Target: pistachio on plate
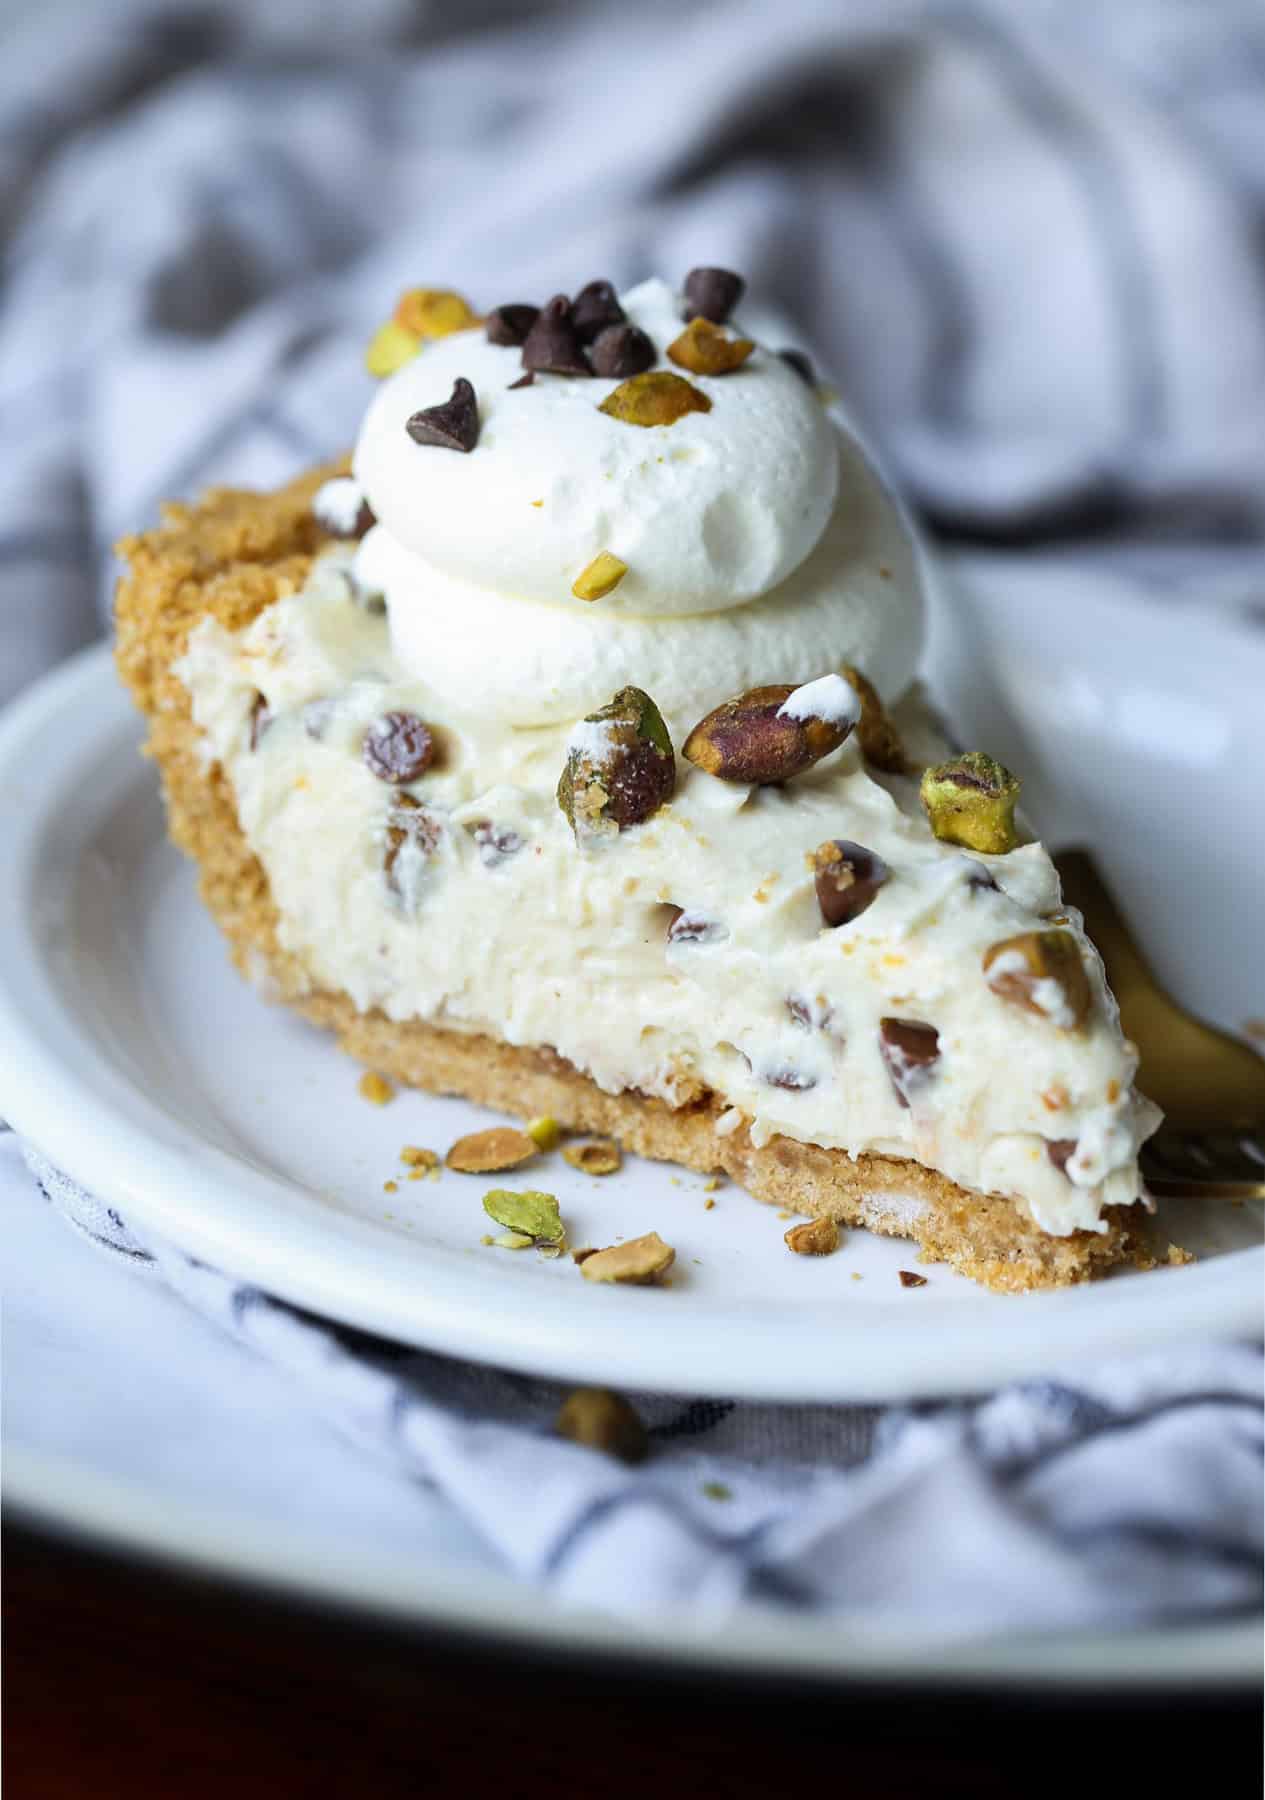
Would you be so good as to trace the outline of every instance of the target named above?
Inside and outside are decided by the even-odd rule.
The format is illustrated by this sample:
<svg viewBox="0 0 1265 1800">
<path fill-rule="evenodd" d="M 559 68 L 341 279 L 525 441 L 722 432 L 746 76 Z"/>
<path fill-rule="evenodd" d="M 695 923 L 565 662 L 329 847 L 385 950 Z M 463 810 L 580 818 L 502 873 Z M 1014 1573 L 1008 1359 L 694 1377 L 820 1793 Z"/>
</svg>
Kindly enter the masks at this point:
<svg viewBox="0 0 1265 1800">
<path fill-rule="evenodd" d="M 529 1133 L 510 1127 L 495 1127 L 463 1136 L 452 1145 L 445 1160 L 449 1169 L 465 1173 L 498 1172 L 518 1166 L 535 1156 L 539 1147 Z"/>
<path fill-rule="evenodd" d="M 579 843 L 595 836 L 610 836 L 648 819 L 675 791 L 675 762 L 670 737 L 656 705 L 642 690 L 631 686 L 619 690 L 609 704 L 588 716 L 574 729 L 557 791 L 558 804 L 571 825 Z"/>
<path fill-rule="evenodd" d="M 855 713 L 841 703 L 833 687 L 825 689 L 820 681 L 797 687 L 785 684 L 756 687 L 714 709 L 692 730 L 683 747 L 683 755 L 707 772 L 722 780 L 753 785 L 769 785 L 783 782 L 807 769 L 842 744 L 852 730 Z M 851 703 L 853 698 L 846 683 L 838 676 L 823 678 L 823 682 L 836 683 Z"/>
<path fill-rule="evenodd" d="M 593 1252 L 581 1264 L 581 1273 L 586 1279 L 601 1283 L 648 1285 L 662 1281 L 675 1259 L 675 1250 L 652 1231 L 632 1240 Z"/>
<path fill-rule="evenodd" d="M 561 1243 L 565 1235 L 556 1197 L 541 1191 L 518 1191 L 494 1189 L 483 1196 L 483 1209 L 496 1223 L 537 1243 L 549 1245 Z"/>
<path fill-rule="evenodd" d="M 984 854 L 1006 854 L 1019 843 L 1013 815 L 1021 785 L 1017 777 L 991 756 L 971 750 L 923 772 L 919 794 L 935 837 Z"/>
<path fill-rule="evenodd" d="M 837 1221 L 827 1217 L 818 1217 L 789 1228 L 784 1235 L 784 1241 L 790 1250 L 800 1255 L 821 1256 L 831 1254 L 838 1248 L 840 1237 Z"/>
<path fill-rule="evenodd" d="M 1080 1029 L 1092 1008 L 1093 994 L 1076 939 L 1067 930 L 1049 929 L 1022 933 L 994 944 L 984 953 L 983 966 L 990 987 L 998 996 L 1042 1017 L 1064 1031 Z"/>
</svg>

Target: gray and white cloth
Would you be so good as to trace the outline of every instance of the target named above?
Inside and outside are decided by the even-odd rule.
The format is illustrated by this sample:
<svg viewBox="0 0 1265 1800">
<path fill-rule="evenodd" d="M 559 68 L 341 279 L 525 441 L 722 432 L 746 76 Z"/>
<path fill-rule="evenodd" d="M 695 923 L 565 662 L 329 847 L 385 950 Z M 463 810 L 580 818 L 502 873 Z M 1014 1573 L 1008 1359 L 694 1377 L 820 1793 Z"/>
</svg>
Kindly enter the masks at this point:
<svg viewBox="0 0 1265 1800">
<path fill-rule="evenodd" d="M 266 487 L 349 444 L 369 392 L 359 353 L 398 289 L 416 282 L 457 286 L 483 305 L 712 261 L 745 271 L 753 293 L 796 319 L 924 519 L 965 558 L 991 545 L 1104 557 L 1150 606 L 1197 592 L 1218 608 L 1265 621 L 1265 16 L 1254 0 L 1193 7 L 1178 0 L 851 0 L 645 0 L 637 8 L 217 0 L 197 7 L 53 0 L 0 55 L 0 221 L 7 270 L 0 306 L 0 697 L 99 631 L 117 535 L 152 524 L 160 502 L 225 480 Z M 68 1221 L 297 1382 L 361 1449 L 441 1489 L 509 1565 L 570 1600 L 645 1612 L 690 1602 L 715 1614 L 748 1597 L 956 1634 L 1210 1616 L 1260 1604 L 1261 1358 L 1254 1346 L 1204 1346 L 1105 1369 L 1093 1380 L 1031 1382 L 964 1406 L 782 1409 L 639 1396 L 656 1454 L 635 1473 L 550 1437 L 556 1390 L 339 1331 L 150 1240 L 32 1155 L 41 1187 Z"/>
</svg>

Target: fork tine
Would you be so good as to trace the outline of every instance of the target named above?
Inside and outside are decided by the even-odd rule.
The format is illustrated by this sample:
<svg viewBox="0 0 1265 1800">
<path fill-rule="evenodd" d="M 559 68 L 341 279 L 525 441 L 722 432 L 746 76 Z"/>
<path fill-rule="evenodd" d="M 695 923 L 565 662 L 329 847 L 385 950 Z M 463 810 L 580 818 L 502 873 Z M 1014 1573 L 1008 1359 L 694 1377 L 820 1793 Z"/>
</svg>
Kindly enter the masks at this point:
<svg viewBox="0 0 1265 1800">
<path fill-rule="evenodd" d="M 1175 1133 L 1163 1133 L 1144 1144 L 1139 1158 L 1162 1175 L 1179 1179 L 1208 1180 L 1213 1173 L 1207 1154 L 1194 1154 L 1194 1140 Z"/>
<path fill-rule="evenodd" d="M 1229 1132 L 1198 1135 L 1162 1131 L 1158 1138 L 1150 1140 L 1142 1148 L 1138 1161 L 1149 1191 L 1158 1198 L 1183 1197 L 1228 1200 L 1265 1199 L 1265 1155 L 1259 1155 L 1261 1146 L 1241 1133 Z M 1249 1142 L 1259 1154 L 1255 1160 L 1245 1151 L 1244 1144 Z"/>
</svg>

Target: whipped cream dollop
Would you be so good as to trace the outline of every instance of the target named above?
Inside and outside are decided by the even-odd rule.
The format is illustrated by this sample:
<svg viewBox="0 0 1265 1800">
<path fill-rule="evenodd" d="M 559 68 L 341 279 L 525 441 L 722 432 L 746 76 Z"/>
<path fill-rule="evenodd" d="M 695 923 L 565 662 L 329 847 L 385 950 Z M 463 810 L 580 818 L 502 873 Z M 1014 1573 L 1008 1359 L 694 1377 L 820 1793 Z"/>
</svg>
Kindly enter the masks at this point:
<svg viewBox="0 0 1265 1800">
<path fill-rule="evenodd" d="M 481 330 L 440 339 L 382 384 L 369 407 L 355 451 L 354 471 L 385 531 L 439 575 L 474 587 L 576 610 L 586 607 L 570 590 L 587 563 L 604 550 L 626 562 L 629 572 L 602 604 L 608 614 L 682 615 L 734 608 L 770 591 L 804 561 L 823 534 L 839 488 L 833 426 L 812 389 L 777 354 L 759 347 L 737 375 L 710 377 L 674 370 L 706 395 L 712 406 L 665 427 L 633 426 L 598 410 L 619 381 L 537 373 L 529 386 L 513 386 L 523 375 L 520 350 L 489 343 Z M 414 412 L 446 402 L 458 377 L 473 383 L 481 423 L 476 450 L 464 456 L 412 441 L 405 426 Z M 666 350 L 684 329 L 680 300 L 664 282 L 651 279 L 621 298 L 628 319 L 651 336 L 663 370 L 674 371 Z"/>
</svg>

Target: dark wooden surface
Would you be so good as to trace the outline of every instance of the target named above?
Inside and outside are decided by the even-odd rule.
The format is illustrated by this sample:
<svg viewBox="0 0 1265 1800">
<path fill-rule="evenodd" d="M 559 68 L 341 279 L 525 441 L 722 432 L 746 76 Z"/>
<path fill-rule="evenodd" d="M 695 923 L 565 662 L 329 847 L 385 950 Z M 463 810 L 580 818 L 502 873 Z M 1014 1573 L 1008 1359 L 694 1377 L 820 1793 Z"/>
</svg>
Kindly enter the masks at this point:
<svg viewBox="0 0 1265 1800">
<path fill-rule="evenodd" d="M 340 1796 L 340 1800 L 457 1794 L 468 1800 L 548 1795 L 555 1800 L 730 1796 L 991 1796 L 1044 1791 L 1039 1776 L 1061 1774 L 1087 1794 L 1104 1757 L 1124 1756 L 1131 1782 L 1157 1781 L 1160 1795 L 1232 1766 L 1259 1769 L 1260 1706 L 1251 1694 L 1204 1701 L 1123 1702 L 1088 1694 L 1050 1704 L 993 1694 L 894 1693 L 870 1687 L 811 1689 L 657 1677 L 640 1668 L 612 1669 L 506 1657 L 472 1641 L 389 1628 L 62 1540 L 24 1521 L 8 1519 L 4 1539 L 4 1791 L 6 1800 L 204 1800 Z"/>
</svg>

